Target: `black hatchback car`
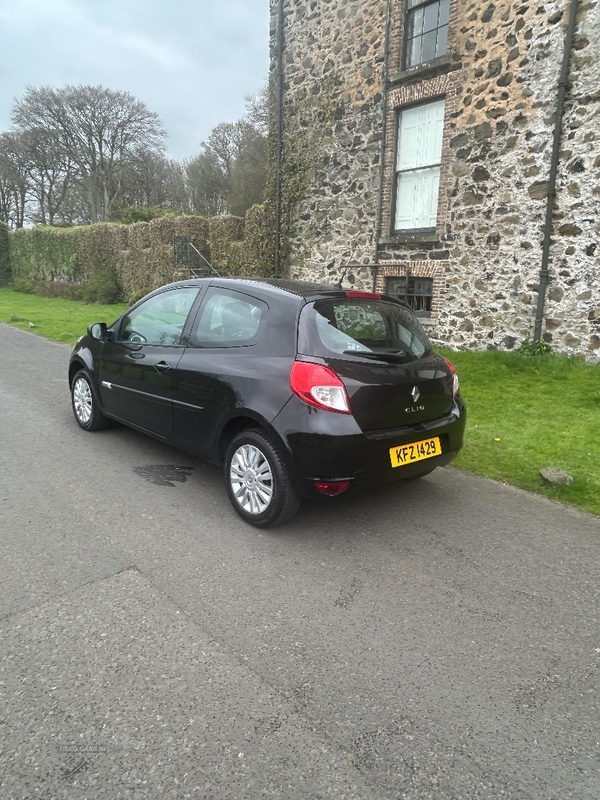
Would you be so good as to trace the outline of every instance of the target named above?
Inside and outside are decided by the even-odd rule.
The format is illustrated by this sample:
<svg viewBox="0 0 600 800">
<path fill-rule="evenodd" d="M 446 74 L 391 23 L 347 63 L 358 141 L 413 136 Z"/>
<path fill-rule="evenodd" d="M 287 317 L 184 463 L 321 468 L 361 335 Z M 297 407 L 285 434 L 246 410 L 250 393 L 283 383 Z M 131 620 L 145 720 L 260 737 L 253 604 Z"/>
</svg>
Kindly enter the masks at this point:
<svg viewBox="0 0 600 800">
<path fill-rule="evenodd" d="M 455 370 L 450 361 L 435 353 L 419 321 L 405 304 L 389 296 L 286 280 L 212 279 L 189 280 L 164 286 L 142 299 L 111 325 L 96 323 L 77 341 L 68 366 L 74 416 L 81 427 L 93 432 L 116 420 L 224 468 L 226 486 L 233 507 L 245 521 L 265 528 L 289 519 L 297 512 L 301 497 L 334 496 L 354 486 L 368 486 L 418 478 L 451 461 L 462 447 L 466 416 Z"/>
</svg>

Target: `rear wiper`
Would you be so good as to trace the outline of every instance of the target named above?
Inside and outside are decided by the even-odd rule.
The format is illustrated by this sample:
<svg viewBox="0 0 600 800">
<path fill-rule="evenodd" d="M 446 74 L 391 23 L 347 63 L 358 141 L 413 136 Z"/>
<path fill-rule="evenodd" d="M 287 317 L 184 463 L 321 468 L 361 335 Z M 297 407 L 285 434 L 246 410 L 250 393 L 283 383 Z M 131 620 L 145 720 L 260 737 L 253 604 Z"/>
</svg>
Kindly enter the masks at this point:
<svg viewBox="0 0 600 800">
<path fill-rule="evenodd" d="M 389 350 L 377 352 L 373 351 L 346 350 L 342 353 L 346 355 L 351 355 L 379 360 L 405 360 L 409 354 L 404 350 Z"/>
</svg>

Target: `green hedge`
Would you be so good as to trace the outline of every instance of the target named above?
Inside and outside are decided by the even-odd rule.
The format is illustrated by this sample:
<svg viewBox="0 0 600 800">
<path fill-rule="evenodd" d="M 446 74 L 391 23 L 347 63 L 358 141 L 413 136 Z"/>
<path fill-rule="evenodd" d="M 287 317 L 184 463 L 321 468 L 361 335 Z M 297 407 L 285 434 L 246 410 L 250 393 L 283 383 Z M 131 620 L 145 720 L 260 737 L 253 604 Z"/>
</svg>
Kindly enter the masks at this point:
<svg viewBox="0 0 600 800">
<path fill-rule="evenodd" d="M 272 274 L 274 239 L 271 227 L 268 223 L 264 206 L 253 206 L 246 214 L 245 218 L 230 216 L 213 217 L 209 219 L 209 232 L 211 263 L 220 274 L 235 276 L 267 276 Z"/>
<path fill-rule="evenodd" d="M 116 269 L 118 251 L 112 226 L 104 224 L 63 229 L 44 226 L 15 230 L 10 233 L 10 253 L 13 282 L 17 288 L 51 296 L 60 296 L 76 299 L 83 299 L 93 302 L 118 302 L 123 297 Z"/>
<path fill-rule="evenodd" d="M 270 266 L 265 262 L 269 249 L 270 238 L 265 230 L 263 209 L 257 208 L 248 213 L 248 238 L 244 238 L 244 220 L 236 217 L 219 217 L 209 220 L 197 216 L 163 217 L 130 225 L 110 223 L 64 228 L 41 226 L 7 232 L 0 227 L 0 283 L 4 274 L 19 290 L 102 303 L 131 302 L 160 285 L 188 276 L 185 267 L 175 265 L 173 255 L 173 240 L 175 236 L 187 236 L 205 258 L 223 275 L 270 275 Z M 10 244 L 10 262 L 3 252 L 7 252 Z"/>
<path fill-rule="evenodd" d="M 5 285 L 11 282 L 12 275 L 9 251 L 9 238 L 8 227 L 4 222 L 0 222 L 0 285 Z"/>
</svg>

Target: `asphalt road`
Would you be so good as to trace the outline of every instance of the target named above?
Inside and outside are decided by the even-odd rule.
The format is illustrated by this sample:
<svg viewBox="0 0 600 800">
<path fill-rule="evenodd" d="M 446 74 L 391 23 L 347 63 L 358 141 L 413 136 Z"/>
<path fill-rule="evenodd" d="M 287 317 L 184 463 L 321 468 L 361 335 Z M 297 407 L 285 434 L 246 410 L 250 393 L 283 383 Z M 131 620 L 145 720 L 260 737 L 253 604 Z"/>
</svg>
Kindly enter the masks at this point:
<svg viewBox="0 0 600 800">
<path fill-rule="evenodd" d="M 220 473 L 138 433 L 119 427 L 92 434 L 80 430 L 72 417 L 65 373 L 70 348 L 0 325 L 0 797 L 4 800 L 149 798 L 346 800 L 597 799 L 600 795 L 598 670 L 600 639 L 598 599 L 600 519 L 448 467 L 423 480 L 362 496 L 305 505 L 291 525 L 265 533 L 246 526 L 229 507 Z"/>
</svg>

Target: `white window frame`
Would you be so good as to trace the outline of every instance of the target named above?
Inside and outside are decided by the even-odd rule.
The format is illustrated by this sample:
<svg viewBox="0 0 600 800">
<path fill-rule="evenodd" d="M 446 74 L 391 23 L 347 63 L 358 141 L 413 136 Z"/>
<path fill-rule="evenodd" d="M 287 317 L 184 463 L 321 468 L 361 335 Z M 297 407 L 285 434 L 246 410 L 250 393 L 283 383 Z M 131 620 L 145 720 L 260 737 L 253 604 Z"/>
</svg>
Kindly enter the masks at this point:
<svg viewBox="0 0 600 800">
<path fill-rule="evenodd" d="M 398 113 L 394 197 L 393 232 L 414 231 L 434 231 L 437 223 L 439 184 L 441 168 L 442 146 L 444 124 L 445 98 L 438 98 L 423 104 L 403 109 Z"/>
</svg>

